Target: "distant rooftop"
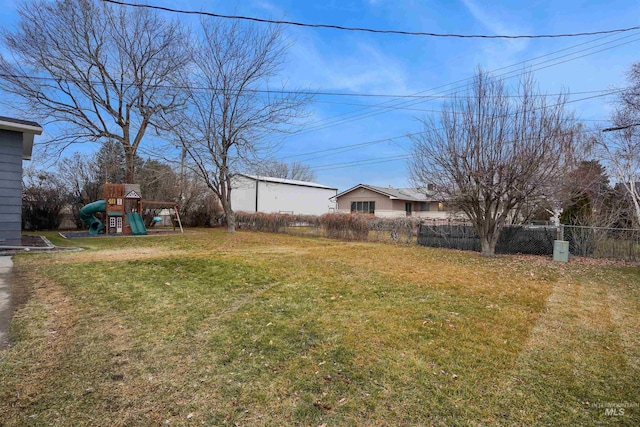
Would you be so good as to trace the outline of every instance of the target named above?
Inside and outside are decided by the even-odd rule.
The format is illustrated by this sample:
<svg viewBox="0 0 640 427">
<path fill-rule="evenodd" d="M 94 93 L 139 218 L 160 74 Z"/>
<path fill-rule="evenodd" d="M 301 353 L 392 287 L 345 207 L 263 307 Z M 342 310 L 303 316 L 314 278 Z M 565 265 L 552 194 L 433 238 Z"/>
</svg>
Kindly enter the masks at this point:
<svg viewBox="0 0 640 427">
<path fill-rule="evenodd" d="M 439 200 L 443 197 L 437 195 L 435 191 L 426 191 L 425 189 L 413 188 L 395 188 L 390 186 L 386 187 L 382 187 L 364 184 L 358 184 L 356 186 L 344 191 L 336 196 L 339 197 L 358 188 L 365 188 L 370 190 L 387 196 L 393 199 L 395 199 L 416 202 L 430 201 L 435 200 Z"/>
<path fill-rule="evenodd" d="M 401 188 L 385 187 L 381 187 L 368 185 L 366 186 L 379 192 L 384 193 L 390 196 L 398 199 L 416 201 L 426 201 L 427 197 L 425 193 L 421 192 L 414 188 Z"/>
<path fill-rule="evenodd" d="M 41 127 L 38 123 L 31 121 L 23 120 L 4 116 L 0 116 L 0 123 L 2 122 L 6 122 L 16 124 L 28 126 L 41 129 Z"/>
</svg>

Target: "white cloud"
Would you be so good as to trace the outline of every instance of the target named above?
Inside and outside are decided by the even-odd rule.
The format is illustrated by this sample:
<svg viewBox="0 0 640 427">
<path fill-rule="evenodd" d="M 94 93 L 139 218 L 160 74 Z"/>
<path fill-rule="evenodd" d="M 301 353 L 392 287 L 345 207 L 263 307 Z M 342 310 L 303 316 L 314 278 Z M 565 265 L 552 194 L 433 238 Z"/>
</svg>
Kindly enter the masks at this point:
<svg viewBox="0 0 640 427">
<path fill-rule="evenodd" d="M 473 17 L 494 34 L 513 34 L 512 31 L 513 29 L 506 26 L 500 20 L 488 13 L 483 9 L 476 4 L 473 0 L 462 0 L 462 1 Z"/>
<path fill-rule="evenodd" d="M 254 2 L 253 5 L 256 9 L 260 9 L 265 11 L 274 16 L 280 17 L 285 15 L 281 8 L 280 8 L 276 6 L 270 2 L 262 0 L 261 0 Z"/>
<path fill-rule="evenodd" d="M 511 23 L 507 25 L 498 17 L 499 11 L 495 8 L 490 12 L 476 4 L 474 0 L 462 0 L 462 2 L 474 18 L 477 21 L 494 35 L 514 35 L 527 33 L 526 31 Z M 490 69 L 493 65 L 499 66 L 508 61 L 516 54 L 526 49 L 529 42 L 525 39 L 502 39 L 484 43 L 485 47 L 482 50 L 482 56 L 491 60 Z"/>
</svg>

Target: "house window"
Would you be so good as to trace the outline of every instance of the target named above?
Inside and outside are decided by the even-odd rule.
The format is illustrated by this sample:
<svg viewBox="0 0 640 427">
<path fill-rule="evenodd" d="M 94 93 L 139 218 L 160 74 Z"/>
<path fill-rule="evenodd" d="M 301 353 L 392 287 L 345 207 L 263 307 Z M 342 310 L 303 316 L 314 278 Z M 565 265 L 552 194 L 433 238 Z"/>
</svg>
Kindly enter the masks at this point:
<svg viewBox="0 0 640 427">
<path fill-rule="evenodd" d="M 116 218 L 114 217 L 110 217 L 109 220 L 109 227 L 111 228 L 115 228 L 116 226 Z"/>
<path fill-rule="evenodd" d="M 375 202 L 373 201 L 363 201 L 365 202 L 360 201 L 356 202 L 357 201 L 353 201 L 352 203 L 351 201 L 351 210 L 352 214 L 353 212 L 373 214 L 375 213 Z"/>
<path fill-rule="evenodd" d="M 420 211 L 428 211 L 429 209 L 429 203 L 427 202 L 420 202 L 420 203 L 419 207 Z"/>
<path fill-rule="evenodd" d="M 429 205 L 429 210 L 432 211 L 437 211 L 441 212 L 446 211 L 446 207 L 444 203 L 442 202 L 430 202 Z"/>
</svg>

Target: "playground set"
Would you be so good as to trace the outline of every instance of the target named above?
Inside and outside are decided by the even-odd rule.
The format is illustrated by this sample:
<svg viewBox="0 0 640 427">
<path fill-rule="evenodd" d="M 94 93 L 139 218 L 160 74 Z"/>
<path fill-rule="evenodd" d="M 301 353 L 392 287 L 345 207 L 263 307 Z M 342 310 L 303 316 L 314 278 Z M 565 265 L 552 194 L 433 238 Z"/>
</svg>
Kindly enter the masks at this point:
<svg viewBox="0 0 640 427">
<path fill-rule="evenodd" d="M 141 213 L 156 211 L 163 208 L 173 210 L 174 214 L 174 226 L 179 225 L 180 231 L 184 232 L 179 214 L 178 207 L 174 202 L 166 202 L 146 201 L 142 199 L 139 184 L 104 184 L 104 200 L 99 200 L 88 204 L 80 209 L 80 218 L 89 228 L 89 235 L 97 236 L 103 229 L 105 234 L 144 235 L 148 233 Z M 106 216 L 105 224 L 94 215 L 99 212 L 105 212 Z M 161 218 L 154 215 L 152 223 L 160 222 Z"/>
</svg>

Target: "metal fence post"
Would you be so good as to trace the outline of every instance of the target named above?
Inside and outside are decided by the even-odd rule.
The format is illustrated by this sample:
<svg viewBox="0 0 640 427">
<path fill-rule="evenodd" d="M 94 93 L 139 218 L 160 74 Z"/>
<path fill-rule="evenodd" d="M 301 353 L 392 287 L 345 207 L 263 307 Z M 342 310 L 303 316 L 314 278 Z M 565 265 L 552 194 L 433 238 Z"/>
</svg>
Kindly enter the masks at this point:
<svg viewBox="0 0 640 427">
<path fill-rule="evenodd" d="M 564 239 L 564 224 L 560 224 L 559 229 L 559 233 L 558 240 L 563 241 Z"/>
</svg>

